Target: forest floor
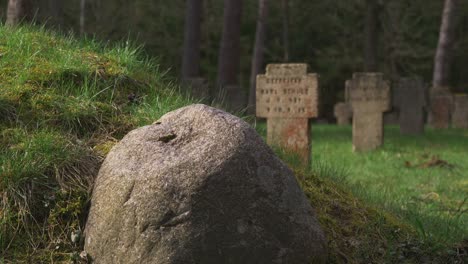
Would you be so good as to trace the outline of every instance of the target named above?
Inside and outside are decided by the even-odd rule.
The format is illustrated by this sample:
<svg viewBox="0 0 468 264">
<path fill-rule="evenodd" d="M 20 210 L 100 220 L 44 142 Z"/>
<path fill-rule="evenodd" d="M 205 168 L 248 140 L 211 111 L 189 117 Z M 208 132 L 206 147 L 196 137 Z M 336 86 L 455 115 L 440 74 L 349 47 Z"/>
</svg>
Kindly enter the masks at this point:
<svg viewBox="0 0 468 264">
<path fill-rule="evenodd" d="M 13 29 L 0 26 L 0 259 L 0 263 L 81 263 L 79 255 L 83 248 L 83 238 L 71 241 L 72 233 L 76 238 L 82 232 L 86 220 L 93 183 L 101 163 L 112 146 L 129 131 L 137 127 L 151 123 L 165 113 L 195 101 L 182 95 L 174 81 L 158 69 L 156 62 L 142 57 L 138 50 L 126 44 L 103 45 L 92 40 L 79 40 L 54 34 L 38 28 L 24 27 Z M 294 168 L 305 192 L 316 210 L 329 242 L 329 263 L 417 263 L 421 260 L 434 263 L 461 263 L 466 254 L 466 246 L 459 242 L 461 237 L 442 243 L 434 243 L 431 229 L 423 222 L 421 230 L 383 209 L 377 199 L 368 199 L 359 192 L 353 193 L 359 184 L 348 179 L 352 175 L 342 163 L 347 159 L 354 166 L 353 159 L 367 157 L 372 160 L 373 154 L 355 155 L 350 152 L 349 128 L 314 127 L 314 152 L 323 156 L 316 156 L 312 170 L 301 170 L 295 163 L 294 157 L 278 151 L 279 155 Z M 447 195 L 441 190 L 428 187 L 420 192 L 441 204 L 450 201 L 450 209 L 465 210 L 464 205 L 454 206 L 464 198 L 462 194 Z M 436 153 L 450 165 L 436 170 L 456 172 L 463 162 L 448 148 L 446 152 Z M 347 158 L 338 157 L 333 148 L 339 148 Z M 462 149 L 462 144 L 453 142 L 454 150 Z M 459 219 L 458 231 L 465 220 L 464 215 Z M 459 176 L 449 176 L 461 180 L 452 184 L 465 184 Z M 427 239 L 422 239 L 418 232 L 426 233 Z M 408 162 L 416 164 L 416 156 Z M 363 173 L 368 170 L 364 168 L 356 173 Z M 387 207 L 398 214 L 403 212 Z M 369 177 L 361 176 L 360 181 Z"/>
</svg>

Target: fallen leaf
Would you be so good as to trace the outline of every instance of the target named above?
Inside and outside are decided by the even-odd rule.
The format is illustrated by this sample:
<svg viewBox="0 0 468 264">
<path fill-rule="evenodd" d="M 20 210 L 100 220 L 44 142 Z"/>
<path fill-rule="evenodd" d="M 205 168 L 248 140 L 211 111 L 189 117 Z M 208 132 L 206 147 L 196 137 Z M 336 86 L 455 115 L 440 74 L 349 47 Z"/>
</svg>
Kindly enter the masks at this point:
<svg viewBox="0 0 468 264">
<path fill-rule="evenodd" d="M 440 199 L 440 198 L 439 194 L 438 194 L 434 192 L 429 192 L 431 193 L 424 194 L 419 197 L 422 199 L 428 201 L 436 201 Z"/>
<path fill-rule="evenodd" d="M 418 167 L 422 168 L 439 167 L 453 168 L 454 166 L 446 161 L 441 159 L 437 156 L 434 156 L 428 161 L 418 165 Z"/>
</svg>

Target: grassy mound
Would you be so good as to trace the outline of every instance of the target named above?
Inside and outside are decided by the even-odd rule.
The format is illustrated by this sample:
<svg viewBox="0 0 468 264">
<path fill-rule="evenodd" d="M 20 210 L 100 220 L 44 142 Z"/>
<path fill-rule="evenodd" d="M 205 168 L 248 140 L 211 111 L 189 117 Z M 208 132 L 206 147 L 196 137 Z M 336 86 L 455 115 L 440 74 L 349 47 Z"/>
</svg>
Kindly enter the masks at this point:
<svg viewBox="0 0 468 264">
<path fill-rule="evenodd" d="M 68 253 L 80 251 L 81 244 L 70 241 L 71 233 L 79 234 L 84 224 L 90 191 L 102 159 L 112 145 L 132 128 L 152 122 L 164 113 L 190 103 L 188 99 L 177 93 L 177 89 L 158 69 L 155 63 L 140 56 L 138 50 L 127 45 L 106 47 L 91 40 L 78 41 L 70 37 L 63 37 L 41 29 L 26 27 L 11 29 L 0 25 L 0 223 L 0 255 L 7 260 L 37 263 L 71 259 Z"/>
<path fill-rule="evenodd" d="M 141 57 L 137 50 L 127 45 L 106 47 L 91 40 L 76 40 L 71 37 L 63 37 L 41 29 L 26 27 L 11 29 L 0 26 L 0 242 L 0 263 L 61 263 L 80 262 L 79 254 L 82 250 L 82 233 L 86 219 L 93 182 L 103 159 L 112 146 L 131 129 L 152 122 L 167 112 L 190 103 L 190 99 L 179 94 L 176 86 L 157 68 L 156 63 Z M 460 254 L 446 251 L 430 252 L 434 248 L 420 240 L 413 229 L 388 214 L 368 207 L 342 188 L 343 184 L 329 179 L 341 172 L 324 166 L 310 171 L 296 171 L 304 190 L 317 211 L 319 219 L 327 235 L 330 249 L 330 263 L 370 263 L 399 262 L 418 263 L 420 259 L 452 263 L 460 260 Z M 279 152 L 293 167 L 297 167 L 291 155 L 284 155 Z"/>
</svg>

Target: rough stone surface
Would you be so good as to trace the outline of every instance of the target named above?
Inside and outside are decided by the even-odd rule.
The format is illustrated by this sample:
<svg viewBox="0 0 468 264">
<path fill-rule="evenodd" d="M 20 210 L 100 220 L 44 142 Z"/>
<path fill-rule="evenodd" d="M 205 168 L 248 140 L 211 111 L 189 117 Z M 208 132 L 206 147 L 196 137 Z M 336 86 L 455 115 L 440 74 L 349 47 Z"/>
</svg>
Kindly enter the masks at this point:
<svg viewBox="0 0 468 264">
<path fill-rule="evenodd" d="M 334 105 L 334 116 L 336 117 L 338 126 L 339 125 L 351 125 L 352 111 L 351 107 L 348 103 L 340 102 Z"/>
<path fill-rule="evenodd" d="M 324 263 L 326 255 L 326 241 L 309 202 L 301 190 L 291 170 L 280 160 L 247 123 L 232 115 L 204 105 L 192 105 L 169 113 L 153 124 L 133 130 L 111 150 L 99 172 L 92 198 L 90 212 L 85 233 L 85 249 L 96 263 L 301 263 Z"/>
<path fill-rule="evenodd" d="M 401 134 L 410 135 L 415 135 L 422 134 L 424 130 L 425 109 L 427 106 L 427 91 L 422 79 L 415 77 L 413 78 L 401 78 L 394 88 L 396 96 L 394 98 L 394 104 L 399 110 L 399 122 Z"/>
<path fill-rule="evenodd" d="M 281 146 L 287 150 L 298 154 L 304 164 L 309 164 L 311 151 L 310 146 L 310 131 L 309 118 L 318 116 L 318 78 L 317 74 L 307 74 L 307 64 L 268 64 L 266 70 L 266 75 L 257 75 L 256 100 L 256 116 L 259 117 L 267 118 L 267 140 L 268 144 Z"/>
<path fill-rule="evenodd" d="M 375 149 L 383 144 L 383 112 L 390 110 L 391 97 L 389 84 L 383 78 L 383 74 L 379 73 L 355 73 L 352 80 L 347 83 L 347 97 L 351 105 L 353 113 L 353 149 L 356 151 L 367 151 Z"/>
<path fill-rule="evenodd" d="M 452 126 L 455 128 L 462 128 L 464 129 L 468 128 L 468 94 L 458 94 L 454 96 L 454 111 L 452 117 Z"/>
<path fill-rule="evenodd" d="M 272 145 L 276 145 L 287 146 L 287 149 L 298 155 L 303 161 L 306 165 L 310 160 L 310 124 L 308 119 L 304 118 L 268 118 L 267 121 L 267 142 Z"/>
<path fill-rule="evenodd" d="M 453 102 L 453 96 L 450 91 L 447 87 L 437 87 L 431 89 L 430 96 L 430 124 L 432 128 L 439 129 L 447 129 L 450 125 L 451 115 L 454 103 Z"/>
</svg>

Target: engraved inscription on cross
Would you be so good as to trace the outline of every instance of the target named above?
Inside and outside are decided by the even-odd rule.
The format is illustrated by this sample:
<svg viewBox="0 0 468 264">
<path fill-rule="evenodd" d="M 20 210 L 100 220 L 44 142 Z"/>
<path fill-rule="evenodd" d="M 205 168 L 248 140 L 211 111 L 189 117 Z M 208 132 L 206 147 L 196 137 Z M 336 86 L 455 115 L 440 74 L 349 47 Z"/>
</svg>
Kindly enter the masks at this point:
<svg viewBox="0 0 468 264">
<path fill-rule="evenodd" d="M 309 118 L 318 117 L 318 74 L 307 74 L 307 64 L 268 64 L 266 70 L 266 75 L 257 75 L 256 100 L 256 117 L 267 118 L 267 143 L 270 145 L 276 145 L 282 147 L 287 150 L 298 154 L 303 164 L 308 164 L 310 160 L 311 149 L 310 148 L 310 131 Z"/>
<path fill-rule="evenodd" d="M 353 111 L 353 149 L 356 151 L 365 151 L 372 150 L 383 144 L 383 113 L 389 110 L 391 106 L 391 96 L 389 83 L 383 79 L 383 73 L 355 73 L 352 80 L 347 83 L 347 95 Z"/>
</svg>

